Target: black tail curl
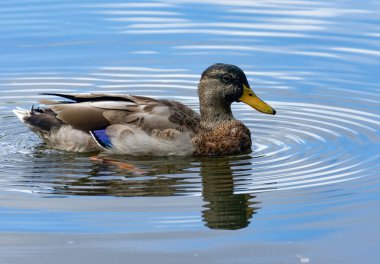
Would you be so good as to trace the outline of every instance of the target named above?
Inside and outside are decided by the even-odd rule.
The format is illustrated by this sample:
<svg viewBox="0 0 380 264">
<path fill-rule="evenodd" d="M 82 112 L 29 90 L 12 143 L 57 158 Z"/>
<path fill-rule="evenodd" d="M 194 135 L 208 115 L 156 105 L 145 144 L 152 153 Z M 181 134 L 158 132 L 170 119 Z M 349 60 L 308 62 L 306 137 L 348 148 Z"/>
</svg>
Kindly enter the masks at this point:
<svg viewBox="0 0 380 264">
<path fill-rule="evenodd" d="M 25 123 L 29 125 L 33 130 L 40 131 L 50 132 L 52 129 L 56 129 L 60 127 L 63 123 L 62 121 L 57 118 L 55 113 L 50 109 L 49 108 L 45 108 L 35 107 L 34 104 L 31 108 L 30 112 L 30 116 L 26 116 L 24 119 Z"/>
</svg>

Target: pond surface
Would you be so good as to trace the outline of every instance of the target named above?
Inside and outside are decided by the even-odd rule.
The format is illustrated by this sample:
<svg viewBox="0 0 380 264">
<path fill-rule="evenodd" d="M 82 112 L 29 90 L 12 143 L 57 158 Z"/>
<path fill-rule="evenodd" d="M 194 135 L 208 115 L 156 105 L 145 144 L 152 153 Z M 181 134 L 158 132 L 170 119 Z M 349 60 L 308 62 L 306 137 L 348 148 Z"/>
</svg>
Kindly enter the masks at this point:
<svg viewBox="0 0 380 264">
<path fill-rule="evenodd" d="M 40 1 L 16 0 L 1 2 L 0 7 L 0 116 L 2 127 L 0 134 L 0 263 L 153 263 L 236 263 L 380 263 L 378 220 L 380 216 L 380 74 L 380 1 L 344 1 L 270 0 L 266 1 L 176 0 L 140 2 L 116 1 Z M 242 104 L 233 104 L 234 115 L 249 127 L 253 136 L 253 152 L 242 155 L 209 158 L 100 156 L 96 153 L 86 154 L 68 153 L 49 149 L 12 114 L 11 110 L 17 107 L 28 108 L 42 97 L 41 92 L 96 92 L 125 93 L 178 100 L 198 110 L 199 105 L 196 90 L 200 75 L 205 68 L 216 62 L 235 64 L 243 69 L 257 94 L 277 110 L 277 116 L 263 115 Z"/>
</svg>

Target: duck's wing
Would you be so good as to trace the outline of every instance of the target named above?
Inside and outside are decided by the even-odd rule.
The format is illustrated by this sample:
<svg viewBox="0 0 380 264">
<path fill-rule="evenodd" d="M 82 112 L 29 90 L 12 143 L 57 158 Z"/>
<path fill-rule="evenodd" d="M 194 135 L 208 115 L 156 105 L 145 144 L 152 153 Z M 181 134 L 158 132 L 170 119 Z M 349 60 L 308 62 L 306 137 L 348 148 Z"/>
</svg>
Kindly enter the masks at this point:
<svg viewBox="0 0 380 264">
<path fill-rule="evenodd" d="M 91 131 L 104 128 L 110 125 L 117 124 L 128 124 L 136 126 L 145 131 L 149 132 L 155 129 L 165 130 L 169 128 L 176 129 L 180 131 L 188 131 L 194 133 L 198 132 L 200 119 L 200 115 L 188 107 L 179 102 L 168 100 L 160 100 L 147 97 L 116 94 L 44 94 L 57 96 L 72 100 L 72 102 L 64 101 L 41 100 L 40 102 L 49 106 L 50 109 L 55 112 L 57 118 L 63 122 L 72 126 L 77 129 L 87 131 Z"/>
</svg>

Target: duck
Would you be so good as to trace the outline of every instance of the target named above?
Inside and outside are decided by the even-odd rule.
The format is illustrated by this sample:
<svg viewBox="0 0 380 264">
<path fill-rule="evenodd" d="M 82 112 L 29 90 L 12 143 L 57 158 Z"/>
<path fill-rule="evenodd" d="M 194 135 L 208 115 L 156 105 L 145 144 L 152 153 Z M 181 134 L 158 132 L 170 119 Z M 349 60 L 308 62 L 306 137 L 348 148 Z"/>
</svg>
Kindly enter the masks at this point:
<svg viewBox="0 0 380 264">
<path fill-rule="evenodd" d="M 234 118 L 230 105 L 235 102 L 242 102 L 263 113 L 272 115 L 276 114 L 276 110 L 258 97 L 250 87 L 246 75 L 238 66 L 220 63 L 209 66 L 202 74 L 198 86 L 200 113 L 177 101 L 164 99 L 157 99 L 143 96 L 120 94 L 92 93 L 42 93 L 46 95 L 59 97 L 65 100 L 53 100 L 41 99 L 38 107 L 32 106 L 30 110 L 18 108 L 13 110 L 14 114 L 28 127 L 39 136 L 47 146 L 55 149 L 72 152 L 104 152 L 137 156 L 217 156 L 238 154 L 251 150 L 252 143 L 250 130 L 240 121 Z"/>
</svg>

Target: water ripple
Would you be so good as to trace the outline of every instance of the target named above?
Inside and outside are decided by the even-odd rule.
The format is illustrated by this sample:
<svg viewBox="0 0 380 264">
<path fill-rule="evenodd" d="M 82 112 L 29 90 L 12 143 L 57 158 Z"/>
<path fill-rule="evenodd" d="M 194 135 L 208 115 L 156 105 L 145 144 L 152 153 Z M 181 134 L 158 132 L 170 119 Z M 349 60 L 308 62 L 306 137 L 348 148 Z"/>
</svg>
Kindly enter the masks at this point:
<svg viewBox="0 0 380 264">
<path fill-rule="evenodd" d="M 234 112 L 237 118 L 241 120 L 251 129 L 253 137 L 253 153 L 228 157 L 200 158 L 139 158 L 119 156 L 93 156 L 59 152 L 37 145 L 38 140 L 9 113 L 1 118 L 9 121 L 5 127 L 5 132 L 1 134 L 1 152 L 7 161 L 1 168 L 3 173 L 11 173 L 16 165 L 20 168 L 18 172 L 0 182 L 0 190 L 71 195 L 155 196 L 186 195 L 202 195 L 206 197 L 212 197 L 221 193 L 251 194 L 256 192 L 273 191 L 320 186 L 364 178 L 368 178 L 377 171 L 380 157 L 373 142 L 378 142 L 378 133 L 380 126 L 380 117 L 373 113 L 357 109 L 325 104 L 271 100 L 270 102 L 277 110 L 279 114 L 273 117 L 254 113 L 251 108 L 241 104 L 234 104 Z M 38 93 L 47 91 L 48 87 L 57 87 L 49 91 L 65 91 L 56 86 L 68 87 L 68 91 L 75 91 L 78 86 L 87 87 L 92 84 L 91 90 L 101 92 L 105 89 L 112 92 L 123 93 L 127 92 L 182 101 L 197 109 L 196 88 L 199 76 L 186 69 L 169 69 L 119 66 L 121 67 L 102 67 L 84 76 L 66 77 L 58 73 L 27 76 L 9 75 L 1 80 L 6 88 L 3 99 L 25 100 L 25 105 L 31 105 L 25 98 L 32 98 Z M 259 76 L 257 94 L 270 98 L 267 88 L 259 88 L 267 85 L 280 84 L 284 80 L 301 81 L 314 76 L 306 71 L 291 72 L 247 70 L 248 79 Z M 360 92 L 356 90 L 355 94 L 362 99 L 372 98 L 374 93 L 367 91 Z M 374 155 L 364 155 L 358 148 L 363 148 Z M 162 91 L 170 91 L 170 96 L 162 93 Z M 347 96 L 349 89 L 340 96 Z M 127 169 L 119 164 L 128 164 Z M 282 91 L 282 89 L 269 88 L 275 90 Z"/>
<path fill-rule="evenodd" d="M 85 4 L 69 1 L 58 4 L 21 5 L 5 4 L 0 11 L 2 18 L 0 32 L 4 48 L 15 47 L 13 52 L 5 53 L 0 82 L 0 117 L 3 125 L 0 134 L 0 154 L 4 160 L 0 169 L 5 177 L 0 179 L 0 191 L 71 195 L 157 196 L 188 195 L 202 196 L 211 204 L 221 197 L 229 197 L 231 203 L 249 204 L 246 194 L 335 184 L 339 182 L 352 181 L 368 187 L 371 177 L 379 171 L 380 158 L 378 152 L 380 121 L 378 114 L 379 88 L 369 63 L 376 66 L 379 61 L 379 37 L 377 8 L 356 3 L 323 2 L 296 0 L 242 1 L 211 0 L 172 0 L 164 2 L 106 3 L 93 3 Z M 278 115 L 269 117 L 252 111 L 248 106 L 237 104 L 233 105 L 234 115 L 251 129 L 253 141 L 253 152 L 229 157 L 199 158 L 141 158 L 65 153 L 48 149 L 12 115 L 11 110 L 14 106 L 29 107 L 40 98 L 39 92 L 108 92 L 137 94 L 182 101 L 195 109 L 199 108 L 196 90 L 202 68 L 219 61 L 239 64 L 243 68 L 256 92 L 276 108 Z M 244 194 L 234 201 L 233 194 Z M 121 164 L 127 164 L 129 169 L 122 168 Z M 172 68 L 166 68 L 168 60 Z"/>
</svg>

